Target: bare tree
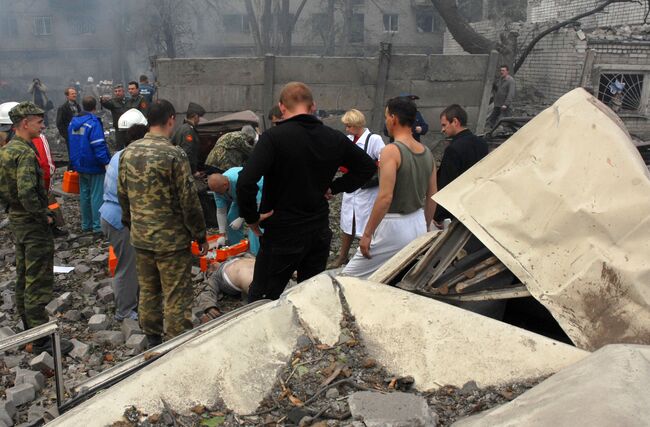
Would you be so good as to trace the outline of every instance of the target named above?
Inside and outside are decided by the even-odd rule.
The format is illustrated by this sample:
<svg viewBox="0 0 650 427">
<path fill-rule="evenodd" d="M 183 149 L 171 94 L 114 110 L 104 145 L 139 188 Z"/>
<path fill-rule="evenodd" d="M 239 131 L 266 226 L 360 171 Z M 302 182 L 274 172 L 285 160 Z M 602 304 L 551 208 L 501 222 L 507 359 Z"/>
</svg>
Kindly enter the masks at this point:
<svg viewBox="0 0 650 427">
<path fill-rule="evenodd" d="M 476 54 L 486 54 L 493 50 L 497 50 L 502 56 L 504 63 L 514 63 L 513 73 L 517 72 L 537 43 L 545 36 L 559 29 L 577 22 L 584 18 L 601 12 L 610 5 L 617 3 L 646 3 L 650 6 L 650 0 L 604 0 L 592 9 L 551 26 L 532 39 L 523 49 L 518 58 L 514 61 L 514 54 L 516 50 L 516 39 L 510 34 L 501 34 L 499 41 L 491 41 L 474 30 L 465 18 L 460 14 L 455 0 L 431 0 L 434 6 L 445 22 L 450 32 L 454 38 L 465 51 Z"/>
<path fill-rule="evenodd" d="M 249 23 L 256 47 L 256 51 L 258 55 L 274 52 L 287 56 L 291 55 L 293 43 L 292 38 L 296 25 L 308 0 L 300 0 L 296 8 L 292 13 L 292 2 L 289 0 L 262 0 L 261 12 L 256 10 L 252 0 L 245 0 L 246 11 Z"/>
<path fill-rule="evenodd" d="M 185 53 L 193 45 L 194 39 L 194 35 L 187 12 L 190 8 L 188 4 L 187 0 L 147 0 L 142 16 L 146 16 L 146 21 L 142 27 L 144 35 L 150 54 L 171 58 L 174 58 Z"/>
</svg>

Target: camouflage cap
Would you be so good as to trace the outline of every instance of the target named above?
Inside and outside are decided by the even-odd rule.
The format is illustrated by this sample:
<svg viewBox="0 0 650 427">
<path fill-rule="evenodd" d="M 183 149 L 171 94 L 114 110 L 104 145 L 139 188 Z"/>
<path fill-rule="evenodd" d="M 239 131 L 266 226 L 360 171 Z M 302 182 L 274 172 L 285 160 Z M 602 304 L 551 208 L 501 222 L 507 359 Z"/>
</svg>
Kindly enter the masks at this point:
<svg viewBox="0 0 650 427">
<path fill-rule="evenodd" d="M 20 103 L 14 107 L 9 111 L 9 116 L 13 124 L 15 124 L 25 117 L 34 115 L 41 116 L 45 115 L 45 111 L 38 107 L 32 102 L 25 101 Z"/>
</svg>

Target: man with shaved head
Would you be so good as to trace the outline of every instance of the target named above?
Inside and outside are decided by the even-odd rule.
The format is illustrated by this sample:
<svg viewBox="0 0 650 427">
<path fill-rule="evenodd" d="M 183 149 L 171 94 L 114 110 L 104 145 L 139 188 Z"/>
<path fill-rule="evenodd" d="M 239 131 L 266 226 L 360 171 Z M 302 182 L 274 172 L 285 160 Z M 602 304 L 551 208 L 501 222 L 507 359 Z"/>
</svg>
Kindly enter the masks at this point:
<svg viewBox="0 0 650 427">
<path fill-rule="evenodd" d="M 286 84 L 281 92 L 279 104 L 283 120 L 281 125 L 272 127 L 263 133 L 239 176 L 237 187 L 240 215 L 259 236 L 262 232 L 259 227 L 264 227 L 264 236 L 256 259 L 254 277 L 248 295 L 249 303 L 264 298 L 277 299 L 283 291 L 292 274 L 297 271 L 299 283 L 325 270 L 332 236 L 329 226 L 329 214 L 328 199 L 339 192 L 353 192 L 367 182 L 376 170 L 376 165 L 363 149 L 352 143 L 343 133 L 325 126 L 313 113 L 316 108 L 312 93 L 308 86 L 298 81 Z M 257 204 L 258 182 L 264 176 L 261 206 Z M 348 173 L 339 178 L 333 178 L 341 165 L 348 167 Z"/>
<path fill-rule="evenodd" d="M 244 219 L 240 216 L 236 190 L 238 177 L 243 167 L 235 167 L 229 169 L 222 174 L 218 173 L 214 173 L 208 176 L 208 188 L 215 193 L 215 200 L 217 208 L 217 219 L 220 233 L 225 236 L 219 239 L 217 245 L 233 245 L 238 243 L 243 239 L 245 235 L 243 231 Z M 250 228 L 248 232 L 249 246 L 249 250 L 253 255 L 257 254 L 259 247 L 259 238 Z M 257 204 L 261 200 L 261 196 L 263 184 L 263 178 L 257 182 Z"/>
</svg>

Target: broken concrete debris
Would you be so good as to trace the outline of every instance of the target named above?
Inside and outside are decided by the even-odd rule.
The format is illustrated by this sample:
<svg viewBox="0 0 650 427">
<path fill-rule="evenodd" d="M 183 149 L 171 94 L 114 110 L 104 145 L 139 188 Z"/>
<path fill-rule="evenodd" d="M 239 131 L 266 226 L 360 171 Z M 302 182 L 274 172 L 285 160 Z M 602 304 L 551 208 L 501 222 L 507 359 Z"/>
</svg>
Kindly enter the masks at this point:
<svg viewBox="0 0 650 427">
<path fill-rule="evenodd" d="M 366 427 L 392 427 L 415 426 L 436 426 L 438 422 L 438 415 L 430 409 L 427 400 L 423 397 L 401 392 L 387 394 L 371 391 L 361 391 L 354 393 L 348 397 L 348 403 L 352 417 L 363 422 Z"/>
</svg>

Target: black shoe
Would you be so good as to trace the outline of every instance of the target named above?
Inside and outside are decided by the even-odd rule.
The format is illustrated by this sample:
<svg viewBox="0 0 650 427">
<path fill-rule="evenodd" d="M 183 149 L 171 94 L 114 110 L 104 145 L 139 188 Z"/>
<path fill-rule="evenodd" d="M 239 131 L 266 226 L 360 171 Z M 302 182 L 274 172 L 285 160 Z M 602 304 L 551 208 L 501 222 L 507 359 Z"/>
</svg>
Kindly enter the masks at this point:
<svg viewBox="0 0 650 427">
<path fill-rule="evenodd" d="M 52 356 L 53 356 L 52 341 L 51 337 L 45 337 L 34 341 L 32 348 L 32 354 L 37 355 L 41 354 L 42 352 L 46 352 Z M 64 356 L 71 352 L 75 346 L 71 342 L 66 339 L 60 338 L 61 354 Z"/>
<path fill-rule="evenodd" d="M 162 344 L 162 337 L 159 335 L 151 335 L 147 334 L 146 337 L 147 337 L 148 347 L 150 349 Z"/>
<path fill-rule="evenodd" d="M 61 229 L 55 226 L 52 226 L 52 232 L 54 237 L 56 238 L 61 237 L 65 237 L 69 235 L 69 232 L 66 230 Z"/>
</svg>

